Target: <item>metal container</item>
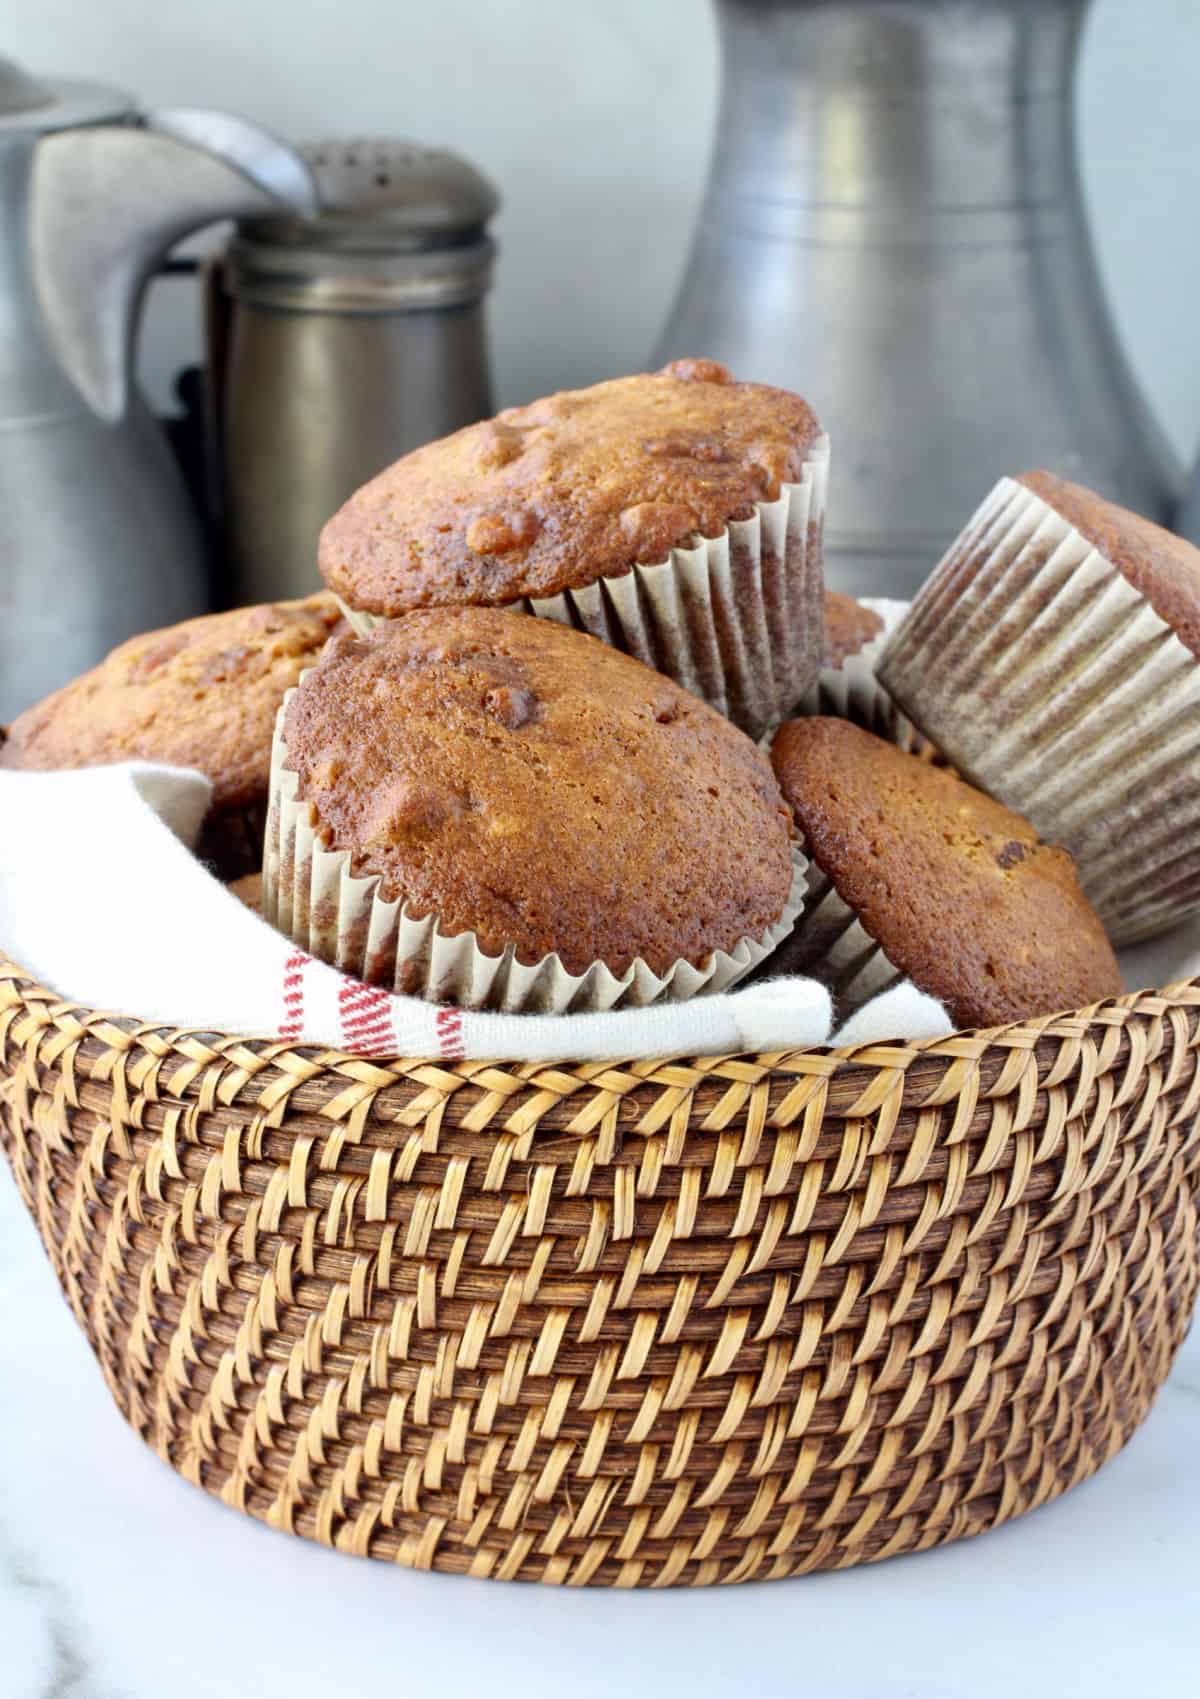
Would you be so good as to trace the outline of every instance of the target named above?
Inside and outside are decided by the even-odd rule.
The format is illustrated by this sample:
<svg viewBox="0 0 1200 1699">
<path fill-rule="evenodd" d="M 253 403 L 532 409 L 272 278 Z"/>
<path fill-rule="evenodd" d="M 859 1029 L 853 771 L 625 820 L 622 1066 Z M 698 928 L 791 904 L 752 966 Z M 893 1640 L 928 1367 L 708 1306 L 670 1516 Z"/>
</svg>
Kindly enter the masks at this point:
<svg viewBox="0 0 1200 1699">
<path fill-rule="evenodd" d="M 212 220 L 281 204 L 315 206 L 309 172 L 281 143 L 235 118 L 209 113 L 140 113 L 120 91 L 67 79 L 35 80 L 0 58 L 0 721 L 87 667 L 129 634 L 204 610 L 210 600 L 199 526 L 162 431 L 140 397 L 131 371 L 138 315 L 147 282 L 172 243 Z"/>
<path fill-rule="evenodd" d="M 1169 515 L 1180 474 L 1138 393 L 1106 312 L 1085 220 L 1075 157 L 1072 86 L 1086 0 L 717 0 L 725 67 L 719 123 L 707 195 L 684 280 L 655 361 L 693 353 L 725 360 L 739 375 L 793 387 L 812 400 L 831 432 L 834 458 L 826 536 L 828 578 L 844 589 L 907 594 L 914 589 L 997 477 L 1044 465 L 1156 519 Z"/>
<path fill-rule="evenodd" d="M 1174 524 L 1180 535 L 1200 546 L 1200 458 L 1198 458 L 1193 467 L 1187 488 Z"/>
<path fill-rule="evenodd" d="M 317 180 L 322 210 L 317 218 L 265 217 L 242 223 L 217 267 L 210 289 L 210 351 L 228 600 L 242 602 L 306 593 L 317 584 L 316 541 L 322 524 L 360 484 L 402 453 L 492 412 L 483 305 L 495 249 L 484 227 L 499 203 L 493 186 L 467 162 L 450 153 L 398 141 L 322 143 L 302 150 Z"/>
</svg>

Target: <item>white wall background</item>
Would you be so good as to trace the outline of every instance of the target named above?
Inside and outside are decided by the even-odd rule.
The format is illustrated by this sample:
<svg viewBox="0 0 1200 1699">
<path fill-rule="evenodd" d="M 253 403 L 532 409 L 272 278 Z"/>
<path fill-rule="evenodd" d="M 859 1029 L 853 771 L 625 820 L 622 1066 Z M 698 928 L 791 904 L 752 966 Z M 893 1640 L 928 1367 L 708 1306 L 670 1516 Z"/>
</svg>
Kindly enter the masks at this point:
<svg viewBox="0 0 1200 1699">
<path fill-rule="evenodd" d="M 463 150 L 496 179 L 506 201 L 496 229 L 503 247 L 491 319 L 498 393 L 504 403 L 636 367 L 645 360 L 668 310 L 702 189 L 717 94 L 717 45 L 706 0 L 270 0 L 0 0 L 0 49 L 35 70 L 82 75 L 123 84 L 148 104 L 224 105 L 297 139 L 358 134 L 405 135 Z M 1084 175 L 1104 277 L 1135 367 L 1182 455 L 1192 458 L 1200 426 L 1200 0 L 1095 0 L 1081 72 L 1080 131 Z M 153 308 L 142 361 L 154 392 L 163 394 L 166 374 L 194 354 L 197 341 L 186 283 L 165 283 Z"/>
</svg>

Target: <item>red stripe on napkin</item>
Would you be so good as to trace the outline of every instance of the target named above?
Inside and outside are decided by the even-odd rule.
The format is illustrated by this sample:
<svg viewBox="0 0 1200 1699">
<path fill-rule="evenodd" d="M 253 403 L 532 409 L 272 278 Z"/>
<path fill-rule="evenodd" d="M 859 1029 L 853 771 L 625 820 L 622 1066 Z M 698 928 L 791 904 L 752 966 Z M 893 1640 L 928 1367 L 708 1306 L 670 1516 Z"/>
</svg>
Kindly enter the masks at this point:
<svg viewBox="0 0 1200 1699">
<path fill-rule="evenodd" d="M 442 1008 L 437 1011 L 436 1020 L 440 1054 L 447 1059 L 461 1058 L 464 1054 L 461 1011 L 453 1008 Z"/>
<path fill-rule="evenodd" d="M 339 1020 L 345 1048 L 353 1053 L 369 1054 L 390 1048 L 393 1036 L 390 993 L 379 987 L 372 987 L 356 983 L 345 983 L 339 989 Z"/>
<path fill-rule="evenodd" d="M 296 952 L 287 957 L 284 967 L 282 986 L 283 1015 L 277 1030 L 279 1039 L 289 1040 L 299 1037 L 304 1028 L 304 1004 L 303 981 L 304 970 L 311 958 L 304 952 Z"/>
</svg>

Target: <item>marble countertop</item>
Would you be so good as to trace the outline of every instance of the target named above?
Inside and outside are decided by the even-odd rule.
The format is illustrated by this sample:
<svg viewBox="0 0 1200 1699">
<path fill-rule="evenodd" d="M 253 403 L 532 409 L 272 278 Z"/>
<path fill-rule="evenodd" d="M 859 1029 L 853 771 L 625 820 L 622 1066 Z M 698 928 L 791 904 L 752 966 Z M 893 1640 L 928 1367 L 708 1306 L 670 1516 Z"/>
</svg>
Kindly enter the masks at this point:
<svg viewBox="0 0 1200 1699">
<path fill-rule="evenodd" d="M 625 1696 L 817 1696 L 821 1699 L 1123 1699 L 1192 1699 L 1200 1690 L 1200 1332 L 1187 1343 L 1152 1416 L 1120 1457 L 1064 1499 L 977 1540 L 847 1573 L 725 1589 L 635 1594 L 508 1585 L 413 1573 L 346 1557 L 268 1530 L 191 1488 L 159 1462 L 124 1425 L 69 1314 L 3 1162 L 0 1169 L 0 1699 L 436 1699 Z"/>
</svg>

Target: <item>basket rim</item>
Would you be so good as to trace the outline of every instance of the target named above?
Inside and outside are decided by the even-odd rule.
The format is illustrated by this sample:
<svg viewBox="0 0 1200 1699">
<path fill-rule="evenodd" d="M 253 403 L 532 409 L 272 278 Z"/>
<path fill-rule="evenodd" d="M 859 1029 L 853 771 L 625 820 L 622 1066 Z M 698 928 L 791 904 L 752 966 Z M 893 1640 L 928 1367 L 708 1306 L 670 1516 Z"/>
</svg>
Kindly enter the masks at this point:
<svg viewBox="0 0 1200 1699">
<path fill-rule="evenodd" d="M 948 1061 L 977 1059 L 991 1048 L 1032 1050 L 1040 1040 L 1079 1039 L 1089 1026 L 1123 1026 L 1131 1016 L 1160 1017 L 1170 1010 L 1200 1008 L 1200 976 L 1174 981 L 1163 987 L 1129 992 L 1074 1010 L 1062 1011 L 988 1028 L 959 1029 L 937 1037 L 880 1039 L 849 1046 L 809 1045 L 768 1052 L 731 1052 L 693 1060 L 716 1064 L 736 1056 L 769 1069 L 787 1057 L 824 1057 L 831 1066 L 901 1067 L 917 1056 L 942 1056 Z M 332 1068 L 344 1065 L 462 1070 L 501 1069 L 528 1070 L 531 1075 L 550 1070 L 588 1069 L 598 1072 L 625 1067 L 668 1067 L 686 1057 L 640 1057 L 552 1061 L 496 1058 L 463 1058 L 450 1063 L 443 1057 L 416 1057 L 390 1053 L 368 1056 L 313 1041 L 282 1039 L 276 1035 L 226 1031 L 212 1027 L 179 1027 L 93 1006 L 59 994 L 23 968 L 0 945 L 0 1012 L 16 1003 L 49 1005 L 58 1017 L 75 1017 L 83 1028 L 108 1027 L 128 1038 L 154 1034 L 169 1041 L 218 1037 L 223 1041 L 267 1046 L 274 1055 L 317 1051 Z"/>
</svg>

